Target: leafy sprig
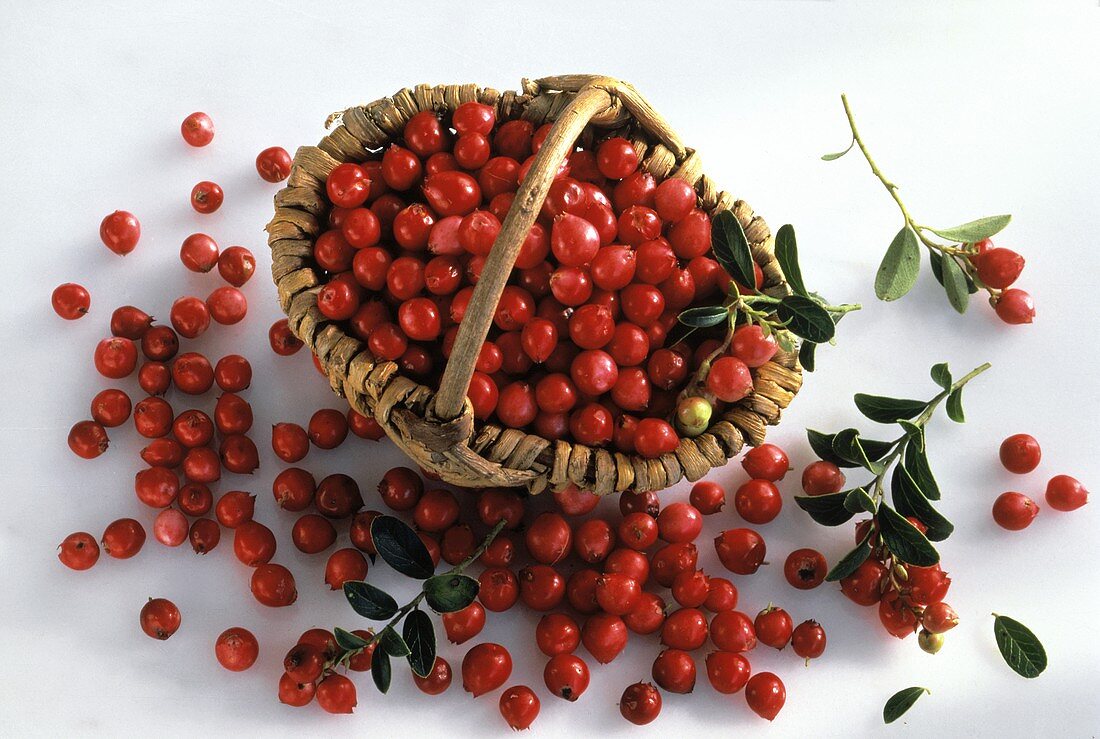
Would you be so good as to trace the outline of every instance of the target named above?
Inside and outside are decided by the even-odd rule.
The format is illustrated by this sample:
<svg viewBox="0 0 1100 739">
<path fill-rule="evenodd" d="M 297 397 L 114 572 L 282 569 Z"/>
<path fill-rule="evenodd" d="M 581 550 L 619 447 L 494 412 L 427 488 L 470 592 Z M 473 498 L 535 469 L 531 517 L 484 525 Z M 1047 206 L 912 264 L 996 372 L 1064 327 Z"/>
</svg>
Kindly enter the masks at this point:
<svg viewBox="0 0 1100 739">
<path fill-rule="evenodd" d="M 842 101 L 853 139 L 845 150 L 821 156 L 826 162 L 841 158 L 854 148 L 858 148 L 870 166 L 872 171 L 896 202 L 903 218 L 903 226 L 889 245 L 876 275 L 875 284 L 876 297 L 887 302 L 901 298 L 913 287 L 921 268 L 921 246 L 927 253 L 933 274 L 945 291 L 948 301 L 957 312 L 965 313 L 971 295 L 983 289 L 995 301 L 1001 292 L 982 283 L 972 259 L 977 253 L 976 244 L 999 233 L 1010 223 L 1011 216 L 1007 214 L 984 217 L 951 228 L 936 228 L 924 225 L 916 221 L 899 195 L 898 186 L 884 174 L 870 154 L 857 128 L 847 96 L 841 95 Z"/>
<path fill-rule="evenodd" d="M 932 542 L 945 540 L 953 531 L 953 525 L 933 507 L 932 502 L 939 499 L 940 492 L 928 462 L 925 427 L 940 404 L 946 402 L 953 420 L 962 421 L 961 392 L 966 383 L 990 367 L 987 362 L 954 382 L 947 364 L 936 364 L 931 371 L 932 378 L 942 390 L 928 401 L 897 398 L 859 393 L 854 398 L 856 406 L 865 417 L 877 423 L 898 425 L 901 433 L 890 442 L 864 438 L 856 428 L 850 428 L 831 434 L 807 430 L 809 443 L 820 458 L 845 468 L 861 468 L 873 474 L 872 479 L 851 489 L 828 495 L 795 497 L 797 504 L 817 522 L 827 526 L 839 526 L 861 512 L 871 513 L 874 523 L 860 543 L 834 566 L 825 579 L 832 581 L 840 580 L 855 572 L 877 546 L 882 546 L 884 558 L 895 565 L 931 566 L 939 562 L 939 555 Z M 927 526 L 924 533 L 909 521 L 910 516 Z M 950 412 L 953 402 L 958 413 Z M 891 498 L 887 503 L 887 488 Z"/>
<path fill-rule="evenodd" d="M 813 372 L 816 345 L 834 340 L 837 322 L 847 313 L 859 309 L 860 305 L 831 305 L 822 297 L 806 288 L 799 264 L 797 243 L 793 227 L 788 224 L 781 227 L 775 235 L 775 255 L 791 289 L 791 294 L 779 297 L 764 294 L 756 284 L 754 262 L 748 240 L 740 223 L 732 211 L 722 211 L 715 216 L 712 223 L 712 250 L 717 261 L 734 280 L 728 286 L 722 303 L 690 308 L 679 314 L 679 322 L 687 328 L 681 339 L 696 330 L 725 325 L 727 329 L 724 342 L 701 367 L 697 382 L 689 383 L 689 389 L 704 377 L 711 361 L 728 348 L 734 330 L 739 323 L 759 325 L 766 335 L 774 335 L 778 344 L 786 351 L 793 351 L 795 344 L 792 335 L 801 339 L 800 360 L 805 369 Z"/>
<path fill-rule="evenodd" d="M 913 686 L 899 691 L 890 697 L 885 704 L 883 710 L 883 717 L 884 723 L 889 724 L 894 722 L 907 712 L 922 695 L 931 693 L 926 687 Z"/>
<path fill-rule="evenodd" d="M 394 569 L 410 578 L 422 581 L 421 591 L 405 605 L 399 606 L 395 598 L 379 588 L 364 581 L 344 582 L 343 591 L 353 610 L 367 620 L 388 622 L 368 640 L 341 628 L 334 629 L 336 640 L 342 651 L 332 662 L 330 669 L 344 665 L 355 656 L 372 649 L 371 662 L 372 677 L 378 690 L 384 694 L 389 690 L 392 674 L 391 658 L 406 659 L 412 671 L 421 678 L 430 674 L 436 659 L 437 643 L 432 619 L 420 606 L 424 602 L 436 613 L 447 613 L 462 610 L 473 602 L 479 592 L 479 580 L 463 573 L 469 565 L 481 556 L 505 525 L 503 520 L 496 525 L 471 555 L 447 572 L 436 575 L 430 554 L 414 530 L 398 518 L 384 515 L 376 517 L 371 525 L 372 540 L 380 557 Z"/>
</svg>

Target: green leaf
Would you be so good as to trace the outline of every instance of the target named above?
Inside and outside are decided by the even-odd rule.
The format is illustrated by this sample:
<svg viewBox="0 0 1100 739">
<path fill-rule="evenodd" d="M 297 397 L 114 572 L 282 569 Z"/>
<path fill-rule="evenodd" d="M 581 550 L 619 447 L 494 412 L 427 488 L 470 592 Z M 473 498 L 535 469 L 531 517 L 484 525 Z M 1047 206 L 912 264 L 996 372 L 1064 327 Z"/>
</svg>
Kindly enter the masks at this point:
<svg viewBox="0 0 1100 739">
<path fill-rule="evenodd" d="M 1011 618 L 995 614 L 994 631 L 997 644 L 1006 663 L 1018 674 L 1026 678 L 1035 678 L 1047 668 L 1047 656 L 1044 648 L 1036 636 L 1026 626 Z"/>
<path fill-rule="evenodd" d="M 695 328 L 705 328 L 718 325 L 728 320 L 729 316 L 729 309 L 725 306 L 702 306 L 688 309 L 680 313 L 678 319 L 681 324 Z"/>
<path fill-rule="evenodd" d="M 382 649 L 374 649 L 371 661 L 371 672 L 372 678 L 378 690 L 383 694 L 387 693 L 390 686 L 392 675 L 392 668 L 389 655 Z"/>
<path fill-rule="evenodd" d="M 799 362 L 803 368 L 808 372 L 814 372 L 816 363 L 815 355 L 817 344 L 813 342 L 804 340 L 799 350 Z"/>
<path fill-rule="evenodd" d="M 924 496 L 929 500 L 937 500 L 941 499 L 941 493 L 929 464 L 923 434 L 920 435 L 919 444 L 915 441 L 911 441 L 905 448 L 903 456 L 903 463 Z"/>
<path fill-rule="evenodd" d="M 894 467 L 891 483 L 892 499 L 897 512 L 904 517 L 913 516 L 927 527 L 926 538 L 931 541 L 941 541 L 950 536 L 954 529 L 953 525 L 933 508 L 923 491 L 902 463 Z"/>
<path fill-rule="evenodd" d="M 471 604 L 479 591 L 479 580 L 463 574 L 448 573 L 429 578 L 424 584 L 424 592 L 429 606 L 438 613 L 448 613 L 461 610 Z"/>
<path fill-rule="evenodd" d="M 415 609 L 407 615 L 403 625 L 403 637 L 410 650 L 407 659 L 412 670 L 418 677 L 427 677 L 431 672 L 435 664 L 437 650 L 435 633 L 431 618 L 425 612 Z"/>
<path fill-rule="evenodd" d="M 386 626 L 380 634 L 378 644 L 381 649 L 391 656 L 397 658 L 407 657 L 411 652 L 410 648 L 403 638 L 396 631 L 392 626 Z"/>
<path fill-rule="evenodd" d="M 948 397 L 946 405 L 946 411 L 950 419 L 958 423 L 965 423 L 965 416 L 962 404 L 962 387 L 952 391 Z"/>
<path fill-rule="evenodd" d="M 809 514 L 813 520 L 822 525 L 829 526 L 837 526 L 845 523 L 852 518 L 854 512 L 847 509 L 845 505 L 846 491 L 832 494 L 815 496 L 796 496 L 795 501 L 798 506 Z"/>
<path fill-rule="evenodd" d="M 824 161 L 833 161 L 839 159 L 851 151 L 855 143 L 854 137 L 845 150 L 838 152 L 825 154 L 820 157 Z"/>
<path fill-rule="evenodd" d="M 776 312 L 780 320 L 784 322 L 791 332 L 804 339 L 817 343 L 822 343 L 831 340 L 835 334 L 835 325 L 828 311 L 820 304 L 811 298 L 800 295 L 788 295 L 781 300 L 777 307 Z"/>
<path fill-rule="evenodd" d="M 943 270 L 943 279 L 942 283 L 950 303 L 958 313 L 963 314 L 967 310 L 970 292 L 966 276 L 956 259 L 949 255 L 944 258 L 942 266 Z"/>
<path fill-rule="evenodd" d="M 908 399 L 901 399 L 857 393 L 854 397 L 855 404 L 862 414 L 872 421 L 885 424 L 891 424 L 903 419 L 908 420 L 920 414 L 928 405 L 923 401 Z"/>
<path fill-rule="evenodd" d="M 931 368 L 930 373 L 932 380 L 945 390 L 950 389 L 953 381 L 951 373 L 947 363 L 938 363 Z"/>
<path fill-rule="evenodd" d="M 920 250 L 915 233 L 907 226 L 901 229 L 890 244 L 877 272 L 875 282 L 875 293 L 878 298 L 885 301 L 892 301 L 903 297 L 912 287 L 920 271 Z"/>
<path fill-rule="evenodd" d="M 924 447 L 924 437 L 922 427 L 908 420 L 903 419 L 898 421 L 898 425 L 900 426 L 907 436 L 909 441 L 909 445 L 917 444 L 922 450 Z"/>
<path fill-rule="evenodd" d="M 880 475 L 885 471 L 885 467 L 879 462 L 872 460 L 864 448 L 862 439 L 857 436 L 853 443 L 853 449 L 858 453 L 861 466 L 876 475 L 876 477 Z"/>
<path fill-rule="evenodd" d="M 858 429 L 847 428 L 834 435 L 832 439 L 832 452 L 838 461 L 833 462 L 841 467 L 861 467 L 860 454 L 855 447 L 855 441 L 859 435 Z"/>
<path fill-rule="evenodd" d="M 392 618 L 398 611 L 398 604 L 389 594 L 374 586 L 362 581 L 346 581 L 343 586 L 345 596 L 351 606 L 359 615 L 371 620 L 380 621 Z"/>
<path fill-rule="evenodd" d="M 944 285 L 943 264 L 943 256 L 938 252 L 929 250 L 928 254 L 930 263 L 933 274 L 935 278 L 942 286 Z"/>
<path fill-rule="evenodd" d="M 343 649 L 348 651 L 361 649 L 369 645 L 368 641 L 350 632 L 339 627 L 334 627 L 334 633 L 335 639 L 338 645 Z"/>
<path fill-rule="evenodd" d="M 865 487 L 858 487 L 847 491 L 844 500 L 844 504 L 845 508 L 853 513 L 866 512 L 873 514 L 877 511 L 875 502 L 870 496 Z"/>
<path fill-rule="evenodd" d="M 897 559 L 905 563 L 924 567 L 931 566 L 939 562 L 939 554 L 925 536 L 905 518 L 883 503 L 879 507 L 877 518 L 880 535 L 884 543 Z"/>
<path fill-rule="evenodd" d="M 712 248 L 717 260 L 735 280 L 744 286 L 755 286 L 755 273 L 751 251 L 742 226 L 732 211 L 726 209 L 712 218 Z"/>
<path fill-rule="evenodd" d="M 786 278 L 787 282 L 795 293 L 805 296 L 809 295 L 804 283 L 799 264 L 797 246 L 794 228 L 789 223 L 780 227 L 775 237 L 775 256 Z"/>
<path fill-rule="evenodd" d="M 955 227 L 942 229 L 927 228 L 933 233 L 945 239 L 962 243 L 975 243 L 998 233 L 1006 227 L 1012 219 L 1010 214 L 999 215 L 981 218 Z"/>
<path fill-rule="evenodd" d="M 388 515 L 382 515 L 375 518 L 371 525 L 372 538 L 378 554 L 395 570 L 409 577 L 424 580 L 434 575 L 434 565 L 426 547 L 413 529 L 399 519 Z"/>
<path fill-rule="evenodd" d="M 807 429 L 807 436 L 811 447 L 819 459 L 844 467 L 852 467 L 856 465 L 838 456 L 833 450 L 833 444 L 836 434 L 827 434 L 811 429 Z"/>
<path fill-rule="evenodd" d="M 868 531 L 861 542 L 832 568 L 826 576 L 826 581 L 833 582 L 838 581 L 854 573 L 870 555 L 872 549 L 869 543 L 874 527 L 868 527 Z"/>
<path fill-rule="evenodd" d="M 880 460 L 889 453 L 896 443 L 891 441 L 891 442 L 868 439 L 860 436 L 858 440 L 860 445 L 868 458 L 873 461 Z"/>
<path fill-rule="evenodd" d="M 930 693 L 926 688 L 920 687 L 911 687 L 899 691 L 889 698 L 884 707 L 883 712 L 883 720 L 887 725 L 895 721 L 908 711 L 923 694 Z"/>
</svg>

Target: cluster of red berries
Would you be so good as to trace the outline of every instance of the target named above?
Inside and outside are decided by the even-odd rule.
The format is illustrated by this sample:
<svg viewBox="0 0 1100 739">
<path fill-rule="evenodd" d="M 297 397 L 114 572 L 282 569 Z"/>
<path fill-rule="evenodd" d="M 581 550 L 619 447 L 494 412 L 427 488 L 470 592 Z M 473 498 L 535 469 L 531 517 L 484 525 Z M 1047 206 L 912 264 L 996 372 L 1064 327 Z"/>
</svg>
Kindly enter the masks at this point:
<svg viewBox="0 0 1100 739">
<path fill-rule="evenodd" d="M 711 255 L 711 222 L 689 184 L 677 178 L 661 181 L 639 169 L 639 156 L 628 140 L 616 137 L 568 155 L 520 251 L 511 278 L 496 307 L 492 332 L 482 346 L 468 392 L 476 417 L 540 434 L 652 457 L 673 451 L 680 440 L 672 423 L 678 395 L 702 362 L 720 346 L 717 340 L 665 346 L 680 311 L 730 286 L 730 277 Z M 327 176 L 326 189 L 332 204 L 327 230 L 316 238 L 313 260 L 329 276 L 317 296 L 318 308 L 329 319 L 342 322 L 380 360 L 397 362 L 406 374 L 423 382 L 435 382 L 449 355 L 475 286 L 517 190 L 551 127 L 517 119 L 497 125 L 494 108 L 471 101 L 458 107 L 448 122 L 430 110 L 416 114 L 406 123 L 401 143 L 362 163 L 341 163 Z M 776 340 L 755 326 L 741 329 L 728 351 L 711 368 L 706 388 L 722 403 L 735 403 L 752 391 L 751 369 L 765 363 L 777 352 Z"/>
<path fill-rule="evenodd" d="M 970 262 L 974 266 L 977 277 L 991 292 L 990 301 L 994 308 L 997 316 L 1004 322 L 1010 324 L 1026 324 L 1032 322 L 1036 313 L 1034 300 L 1030 294 L 1023 290 L 1011 287 L 1019 277 L 1026 265 L 1023 257 L 1010 249 L 994 246 L 991 240 L 987 238 L 972 245 L 975 251 L 970 257 Z"/>
<path fill-rule="evenodd" d="M 1037 503 L 1024 493 L 1009 491 L 1001 494 L 994 502 L 992 512 L 995 522 L 1004 529 L 1015 531 L 1027 528 L 1039 513 L 1040 509 Z M 1005 469 L 1015 474 L 1027 474 L 1036 469 L 1041 461 L 1041 449 L 1037 440 L 1028 434 L 1016 434 L 1004 439 L 999 450 L 1000 460 Z M 1088 503 L 1088 491 L 1080 482 L 1071 476 L 1061 474 L 1053 477 L 1048 481 L 1045 492 L 1045 499 L 1050 507 L 1059 511 L 1073 511 Z"/>
</svg>

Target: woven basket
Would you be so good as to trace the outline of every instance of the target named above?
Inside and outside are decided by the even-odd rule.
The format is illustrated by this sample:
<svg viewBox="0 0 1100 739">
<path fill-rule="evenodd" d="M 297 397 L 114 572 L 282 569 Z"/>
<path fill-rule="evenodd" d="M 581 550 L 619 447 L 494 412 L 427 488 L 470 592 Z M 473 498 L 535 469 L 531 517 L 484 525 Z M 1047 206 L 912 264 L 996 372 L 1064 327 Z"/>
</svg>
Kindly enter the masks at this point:
<svg viewBox="0 0 1100 739">
<path fill-rule="evenodd" d="M 350 108 L 329 118 L 330 131 L 317 146 L 297 150 L 287 185 L 275 197 L 275 213 L 267 228 L 279 300 L 292 330 L 318 358 L 334 389 L 358 412 L 374 417 L 387 433 L 417 464 L 452 484 L 467 487 L 523 487 L 532 493 L 573 485 L 603 495 L 611 492 L 661 490 L 685 477 L 693 482 L 740 452 L 746 442 L 757 446 L 802 385 L 796 354 L 781 351 L 771 362 L 754 370 L 754 393 L 716 418 L 706 434 L 681 440 L 677 451 L 654 460 L 542 437 L 475 420 L 466 392 L 478 352 L 488 332 L 498 298 L 506 284 L 521 243 L 536 218 L 557 167 L 576 142 L 584 145 L 611 134 L 631 139 L 641 156 L 641 167 L 658 178 L 678 177 L 694 185 L 701 208 L 711 214 L 731 208 L 746 232 L 755 260 L 763 270 L 765 293 L 781 296 L 789 291 L 774 255 L 769 226 L 745 203 L 718 189 L 702 171 L 698 154 L 685 146 L 663 118 L 627 83 L 603 77 L 572 75 L 523 82 L 523 92 L 502 92 L 473 85 L 418 86 L 366 105 Z M 364 344 L 321 314 L 316 299 L 324 277 L 311 256 L 315 238 L 323 231 L 330 205 L 325 196 L 325 178 L 337 164 L 376 157 L 379 150 L 400 137 L 406 121 L 418 111 L 429 110 L 447 114 L 468 100 L 495 107 L 498 123 L 517 118 L 555 123 L 518 191 L 477 284 L 438 388 L 427 387 L 402 375 L 396 362 L 376 362 Z"/>
</svg>

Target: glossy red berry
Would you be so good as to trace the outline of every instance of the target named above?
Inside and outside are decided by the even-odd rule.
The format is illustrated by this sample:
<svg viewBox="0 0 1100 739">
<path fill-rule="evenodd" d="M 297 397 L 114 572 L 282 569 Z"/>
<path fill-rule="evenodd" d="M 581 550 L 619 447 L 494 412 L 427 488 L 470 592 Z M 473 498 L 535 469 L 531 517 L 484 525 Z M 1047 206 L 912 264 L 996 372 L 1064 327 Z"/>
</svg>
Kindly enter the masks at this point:
<svg viewBox="0 0 1100 739">
<path fill-rule="evenodd" d="M 695 507 L 688 503 L 678 501 L 665 506 L 660 512 L 656 519 L 660 539 L 670 543 L 678 543 L 694 541 L 698 536 L 702 529 L 703 522 L 701 513 Z"/>
<path fill-rule="evenodd" d="M 601 519 L 589 519 L 576 528 L 573 539 L 573 547 L 576 554 L 582 561 L 593 564 L 604 560 L 613 549 L 616 541 L 615 530 L 605 521 Z"/>
<path fill-rule="evenodd" d="M 211 117 L 203 112 L 194 112 L 186 117 L 181 124 L 181 134 L 187 144 L 194 147 L 203 147 L 211 143 L 214 137 L 214 127 Z"/>
<path fill-rule="evenodd" d="M 194 521 L 191 526 L 188 537 L 194 551 L 199 554 L 205 554 L 215 548 L 220 541 L 221 530 L 217 522 L 212 519 L 201 518 Z"/>
<path fill-rule="evenodd" d="M 368 572 L 368 563 L 365 557 L 356 548 L 346 548 L 335 551 L 328 559 L 325 570 L 325 582 L 333 590 L 341 590 L 347 581 L 360 581 L 365 580 Z"/>
<path fill-rule="evenodd" d="M 807 466 L 802 475 L 802 488 L 807 495 L 822 495 L 840 492 L 844 487 L 846 481 L 844 473 L 834 463 L 818 460 Z"/>
<path fill-rule="evenodd" d="M 90 420 L 85 420 L 77 423 L 70 429 L 67 440 L 69 448 L 80 457 L 86 459 L 94 459 L 106 451 L 109 445 L 109 440 L 105 429 L 101 424 Z"/>
<path fill-rule="evenodd" d="M 670 178 L 661 182 L 656 188 L 654 195 L 654 205 L 659 216 L 666 222 L 675 223 L 685 218 L 694 209 L 696 202 L 696 193 L 690 184 L 683 179 L 675 178 Z"/>
<path fill-rule="evenodd" d="M 549 659 L 543 671 L 544 682 L 548 690 L 554 695 L 571 702 L 576 701 L 586 690 L 590 681 L 590 674 L 586 663 L 579 657 L 569 652 L 560 652 Z"/>
<path fill-rule="evenodd" d="M 215 642 L 215 656 L 220 665 L 229 671 L 238 672 L 246 670 L 254 664 L 259 655 L 259 645 L 255 636 L 248 630 L 241 627 L 233 627 L 222 632 Z"/>
<path fill-rule="evenodd" d="M 100 226 L 100 237 L 105 246 L 115 253 L 124 256 L 133 251 L 139 241 L 141 231 L 138 219 L 131 213 L 124 211 L 115 211 L 104 218 Z"/>
<path fill-rule="evenodd" d="M 754 573 L 764 561 L 766 554 L 766 546 L 762 537 L 755 531 L 745 528 L 723 531 L 715 540 L 715 545 L 718 556 L 724 567 L 735 574 L 746 575 Z"/>
<path fill-rule="evenodd" d="M 625 689 L 619 702 L 620 713 L 627 720 L 636 725 L 646 725 L 656 719 L 660 712 L 662 703 L 660 692 L 653 684 L 639 682 L 629 686 Z"/>
<path fill-rule="evenodd" d="M 261 178 L 268 182 L 277 183 L 285 180 L 289 177 L 292 164 L 292 159 L 287 151 L 281 147 L 270 147 L 261 151 L 256 158 L 255 164 L 257 171 Z"/>
<path fill-rule="evenodd" d="M 723 402 L 731 403 L 736 402 L 750 394 L 753 390 L 753 380 L 748 366 L 742 360 L 735 357 L 725 356 L 713 361 L 707 376 L 706 383 L 707 389 Z"/>
<path fill-rule="evenodd" d="M 781 608 L 770 606 L 758 614 L 754 622 L 754 627 L 758 641 L 768 646 L 781 650 L 787 645 L 791 638 L 794 627 L 793 622 L 788 612 Z"/>
<path fill-rule="evenodd" d="M 672 594 L 677 603 L 684 608 L 697 608 L 704 605 L 710 593 L 709 578 L 701 571 L 684 570 L 675 577 L 672 584 Z"/>
<path fill-rule="evenodd" d="M 141 610 L 140 615 L 140 626 L 145 633 L 152 638 L 160 640 L 165 640 L 169 638 L 177 631 L 181 624 L 181 613 L 175 604 L 165 598 L 156 598 L 148 600 Z"/>
<path fill-rule="evenodd" d="M 785 686 L 778 676 L 768 671 L 756 674 L 749 678 L 745 688 L 746 700 L 751 710 L 761 717 L 770 721 L 774 719 L 783 707 L 786 697 Z"/>
<path fill-rule="evenodd" d="M 187 237 L 182 243 L 180 251 L 180 259 L 184 266 L 191 271 L 201 273 L 206 273 L 210 271 L 217 265 L 220 253 L 219 248 L 215 240 L 206 234 L 196 233 Z"/>
<path fill-rule="evenodd" d="M 1024 258 L 1012 250 L 997 247 L 985 251 L 977 261 L 976 266 L 978 278 L 987 286 L 996 289 L 1006 289 L 1017 280 L 1025 265 Z"/>
<path fill-rule="evenodd" d="M 659 653 L 653 664 L 652 675 L 655 683 L 660 687 L 670 692 L 683 694 L 692 692 L 694 688 L 696 679 L 696 668 L 694 660 L 688 652 L 677 649 L 666 649 Z"/>
<path fill-rule="evenodd" d="M 136 366 L 137 358 L 137 350 L 132 340 L 121 337 L 113 337 L 100 341 L 97 345 L 94 352 L 94 363 L 97 371 L 102 375 L 111 379 L 120 379 L 126 377 L 132 373 Z"/>
<path fill-rule="evenodd" d="M 299 683 L 285 673 L 280 678 L 278 689 L 279 700 L 284 704 L 296 707 L 306 706 L 315 698 L 316 686 L 313 682 Z"/>
<path fill-rule="evenodd" d="M 329 174 L 326 180 L 326 191 L 333 204 L 342 208 L 355 208 L 366 202 L 370 191 L 370 180 L 365 170 L 357 164 L 345 162 L 335 167 Z"/>
<path fill-rule="evenodd" d="M 652 459 L 674 452 L 679 445 L 679 438 L 673 427 L 664 420 L 656 418 L 644 418 L 639 420 L 634 435 L 634 444 L 636 452 L 643 457 Z"/>
<path fill-rule="evenodd" d="M 801 590 L 807 590 L 815 588 L 823 582 L 828 568 L 824 556 L 818 551 L 807 548 L 795 550 L 788 555 L 784 565 L 784 575 L 787 581 L 791 586 Z"/>
<path fill-rule="evenodd" d="M 190 196 L 190 202 L 193 209 L 197 212 L 203 214 L 209 214 L 218 210 L 223 203 L 224 195 L 222 188 L 216 183 L 209 181 L 201 181 L 192 188 Z"/>
<path fill-rule="evenodd" d="M 74 320 L 80 318 L 88 312 L 90 305 L 90 295 L 86 288 L 75 283 L 65 283 L 55 288 L 51 296 L 51 304 L 57 315 L 66 320 Z"/>
<path fill-rule="evenodd" d="M 165 508 L 158 513 L 154 521 L 153 528 L 154 538 L 163 545 L 171 547 L 179 546 L 188 539 L 189 525 L 187 519 L 181 511 L 174 508 Z"/>
<path fill-rule="evenodd" d="M 509 688 L 502 693 L 499 703 L 499 710 L 506 723 L 514 730 L 524 730 L 529 728 L 538 716 L 540 708 L 539 698 L 531 688 L 522 685 Z"/>
<path fill-rule="evenodd" d="M 697 649 L 704 644 L 708 635 L 708 626 L 706 618 L 702 611 L 696 608 L 681 608 L 668 615 L 664 622 L 661 632 L 661 643 L 672 648 L 690 651 Z"/>
<path fill-rule="evenodd" d="M 104 553 L 116 559 L 128 559 L 138 553 L 146 540 L 145 530 L 139 522 L 131 518 L 123 518 L 115 521 L 108 525 L 105 530 L 100 542 Z"/>
<path fill-rule="evenodd" d="M 777 487 L 771 482 L 767 480 L 750 480 L 739 487 L 735 495 L 734 501 L 737 512 L 746 521 L 753 524 L 764 524 L 776 519 L 782 508 L 782 497 Z"/>
<path fill-rule="evenodd" d="M 1067 475 L 1057 475 L 1048 482 L 1045 492 L 1046 502 L 1054 509 L 1060 511 L 1070 511 L 1075 510 L 1087 504 L 1089 491 L 1076 479 Z"/>
<path fill-rule="evenodd" d="M 751 449 L 742 458 L 741 462 L 742 466 L 753 479 L 767 480 L 774 482 L 781 480 L 790 468 L 789 457 L 780 447 L 769 443 L 765 443 Z"/>
<path fill-rule="evenodd" d="M 621 616 L 631 612 L 638 603 L 641 593 L 641 585 L 628 575 L 620 573 L 606 573 L 597 578 L 595 592 L 596 600 L 602 610 L 607 613 Z"/>
<path fill-rule="evenodd" d="M 328 713 L 337 714 L 351 714 L 357 704 L 356 687 L 350 679 L 343 675 L 332 673 L 323 678 L 316 686 L 316 699 L 319 706 Z"/>
<path fill-rule="evenodd" d="M 462 644 L 480 633 L 484 627 L 486 620 L 485 608 L 479 603 L 475 601 L 458 611 L 443 614 L 441 618 L 448 640 L 455 644 Z"/>
<path fill-rule="evenodd" d="M 616 615 L 604 613 L 597 613 L 588 617 L 583 626 L 581 632 L 582 642 L 590 654 L 602 664 L 610 663 L 625 648 L 628 638 L 628 631 L 622 618 Z"/>
<path fill-rule="evenodd" d="M 1038 466 L 1041 459 L 1041 449 L 1036 439 L 1028 434 L 1016 434 L 1006 438 L 1000 445 L 999 454 L 1000 460 L 1005 469 L 1016 474 L 1025 474 L 1032 471 Z"/>
<path fill-rule="evenodd" d="M 1025 291 L 1015 288 L 1011 288 L 1003 291 L 996 300 L 994 308 L 997 316 L 1004 322 L 1011 325 L 1031 324 L 1036 314 L 1035 304 L 1031 295 Z"/>
<path fill-rule="evenodd" d="M 471 648 L 463 658 L 461 669 L 464 690 L 476 697 L 499 688 L 507 681 L 512 671 L 512 659 L 507 649 L 496 643 L 482 643 Z"/>
<path fill-rule="evenodd" d="M 67 536 L 58 547 L 58 558 L 60 562 L 71 569 L 80 571 L 90 569 L 97 561 L 100 554 L 100 548 L 91 534 L 83 532 L 77 532 Z"/>
<path fill-rule="evenodd" d="M 710 515 L 720 512 L 726 501 L 725 489 L 715 481 L 699 481 L 693 486 L 690 493 L 690 502 L 702 515 Z"/>
<path fill-rule="evenodd" d="M 747 658 L 743 654 L 723 651 L 717 651 L 709 654 L 706 658 L 706 668 L 709 681 L 716 691 L 725 694 L 732 694 L 741 690 L 749 680 L 751 672 L 751 667 Z"/>
<path fill-rule="evenodd" d="M 882 583 L 888 574 L 886 568 L 879 562 L 872 559 L 868 559 L 860 565 L 853 574 L 841 579 L 841 589 L 845 596 L 857 604 L 864 606 L 871 606 L 880 601 L 882 590 Z"/>
<path fill-rule="evenodd" d="M 1027 496 L 1017 492 L 1005 492 L 998 497 L 994 503 L 992 511 L 995 522 L 1004 529 L 1015 531 L 1027 528 L 1039 513 L 1039 506 Z"/>
<path fill-rule="evenodd" d="M 251 591 L 258 602 L 269 607 L 283 607 L 288 606 L 295 602 L 297 595 L 295 583 L 292 573 L 286 568 L 280 565 L 271 563 L 261 565 L 254 570 L 251 579 Z"/>
<path fill-rule="evenodd" d="M 254 273 L 256 265 L 255 259 L 250 250 L 241 246 L 231 246 L 221 252 L 217 264 L 219 275 L 232 286 L 240 287 L 246 283 Z"/>
<path fill-rule="evenodd" d="M 289 356 L 294 354 L 302 348 L 303 342 L 294 335 L 288 324 L 288 320 L 284 318 L 273 323 L 269 330 L 269 344 L 274 352 L 282 356 Z"/>
<path fill-rule="evenodd" d="M 572 653 L 580 645 L 580 630 L 575 620 L 571 617 L 563 613 L 554 613 L 545 615 L 541 618 L 536 628 L 536 642 L 540 650 L 549 657 L 553 657 L 557 655 Z"/>
<path fill-rule="evenodd" d="M 792 649 L 796 655 L 806 660 L 815 659 L 822 655 L 826 647 L 826 635 L 822 626 L 814 620 L 808 620 L 796 626 L 793 631 L 790 642 Z"/>
</svg>

